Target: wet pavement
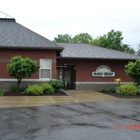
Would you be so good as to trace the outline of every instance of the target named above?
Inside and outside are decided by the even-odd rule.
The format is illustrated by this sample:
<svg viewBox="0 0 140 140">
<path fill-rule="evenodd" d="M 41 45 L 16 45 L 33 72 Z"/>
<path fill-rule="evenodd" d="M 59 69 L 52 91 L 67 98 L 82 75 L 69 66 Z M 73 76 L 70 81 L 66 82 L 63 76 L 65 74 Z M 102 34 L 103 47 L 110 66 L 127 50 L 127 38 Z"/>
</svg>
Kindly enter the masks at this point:
<svg viewBox="0 0 140 140">
<path fill-rule="evenodd" d="M 118 98 L 108 95 L 97 92 L 91 91 L 81 91 L 69 90 L 64 92 L 70 96 L 0 96 L 0 108 L 8 108 L 27 107 L 38 106 L 55 105 L 67 104 L 76 103 L 96 102 L 107 101 L 140 101 L 140 98 L 135 98 L 131 99 L 127 98 L 129 99 Z"/>
<path fill-rule="evenodd" d="M 140 128 L 137 126 L 140 126 L 140 101 L 128 100 L 120 101 L 116 100 L 111 101 L 105 101 L 91 102 L 64 104 L 48 106 L 25 107 L 11 108 L 0 108 L 0 140 L 139 140 L 140 134 Z"/>
</svg>

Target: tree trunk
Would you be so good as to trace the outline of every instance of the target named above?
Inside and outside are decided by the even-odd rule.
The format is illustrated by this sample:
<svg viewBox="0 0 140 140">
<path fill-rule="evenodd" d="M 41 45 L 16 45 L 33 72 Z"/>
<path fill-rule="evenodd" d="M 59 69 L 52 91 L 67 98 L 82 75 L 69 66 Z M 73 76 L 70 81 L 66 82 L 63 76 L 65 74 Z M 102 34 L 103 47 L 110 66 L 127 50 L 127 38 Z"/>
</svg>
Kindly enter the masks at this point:
<svg viewBox="0 0 140 140">
<path fill-rule="evenodd" d="M 15 92 L 19 92 L 20 82 L 21 84 L 21 79 L 16 79 L 18 80 L 17 87 L 17 91 Z"/>
</svg>

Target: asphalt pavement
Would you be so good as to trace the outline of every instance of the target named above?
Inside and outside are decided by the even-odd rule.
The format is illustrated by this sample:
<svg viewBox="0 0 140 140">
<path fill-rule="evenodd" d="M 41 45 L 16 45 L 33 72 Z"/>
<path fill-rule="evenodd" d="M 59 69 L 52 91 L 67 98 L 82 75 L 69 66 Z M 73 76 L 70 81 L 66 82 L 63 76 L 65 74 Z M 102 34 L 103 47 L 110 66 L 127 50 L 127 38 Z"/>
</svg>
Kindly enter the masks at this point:
<svg viewBox="0 0 140 140">
<path fill-rule="evenodd" d="M 0 108 L 0 140 L 140 140 L 140 101 L 134 101 L 128 100 L 130 101 L 107 101 L 84 103 L 76 103 L 66 104 L 47 106 L 26 107 L 10 108 Z"/>
</svg>

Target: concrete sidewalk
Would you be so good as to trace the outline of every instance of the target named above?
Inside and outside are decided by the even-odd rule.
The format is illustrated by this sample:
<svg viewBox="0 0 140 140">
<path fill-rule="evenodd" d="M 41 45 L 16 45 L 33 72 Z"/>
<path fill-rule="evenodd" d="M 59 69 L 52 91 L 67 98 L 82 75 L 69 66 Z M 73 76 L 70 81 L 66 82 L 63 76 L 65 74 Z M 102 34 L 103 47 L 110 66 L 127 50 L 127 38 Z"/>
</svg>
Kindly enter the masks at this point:
<svg viewBox="0 0 140 140">
<path fill-rule="evenodd" d="M 74 103 L 82 103 L 91 102 L 108 101 L 140 101 L 140 97 L 139 99 L 135 98 L 132 99 L 128 98 L 129 99 L 125 98 L 118 98 L 108 95 L 103 94 L 98 92 L 90 91 L 82 91 L 68 90 L 64 92 L 70 96 L 0 96 L 0 108 L 5 108 L 22 107 L 38 106 L 53 105 L 67 104 Z"/>
</svg>

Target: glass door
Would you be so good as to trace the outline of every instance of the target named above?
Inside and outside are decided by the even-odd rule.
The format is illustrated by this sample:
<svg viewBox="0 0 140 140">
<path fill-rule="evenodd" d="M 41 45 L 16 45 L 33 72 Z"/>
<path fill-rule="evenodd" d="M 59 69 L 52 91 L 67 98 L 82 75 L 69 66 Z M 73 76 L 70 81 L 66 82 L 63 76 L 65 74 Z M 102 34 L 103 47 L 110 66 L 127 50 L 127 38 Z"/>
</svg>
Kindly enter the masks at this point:
<svg viewBox="0 0 140 140">
<path fill-rule="evenodd" d="M 71 75 L 71 69 L 64 69 L 64 79 L 63 77 L 64 86 L 65 88 L 70 89 L 72 88 L 72 84 Z"/>
<path fill-rule="evenodd" d="M 72 89 L 73 87 L 73 83 L 72 78 L 73 80 L 72 75 L 72 71 L 73 73 L 72 69 L 73 71 L 72 67 L 58 67 L 57 70 L 57 75 L 58 79 L 63 81 L 64 85 L 64 89 Z"/>
</svg>

